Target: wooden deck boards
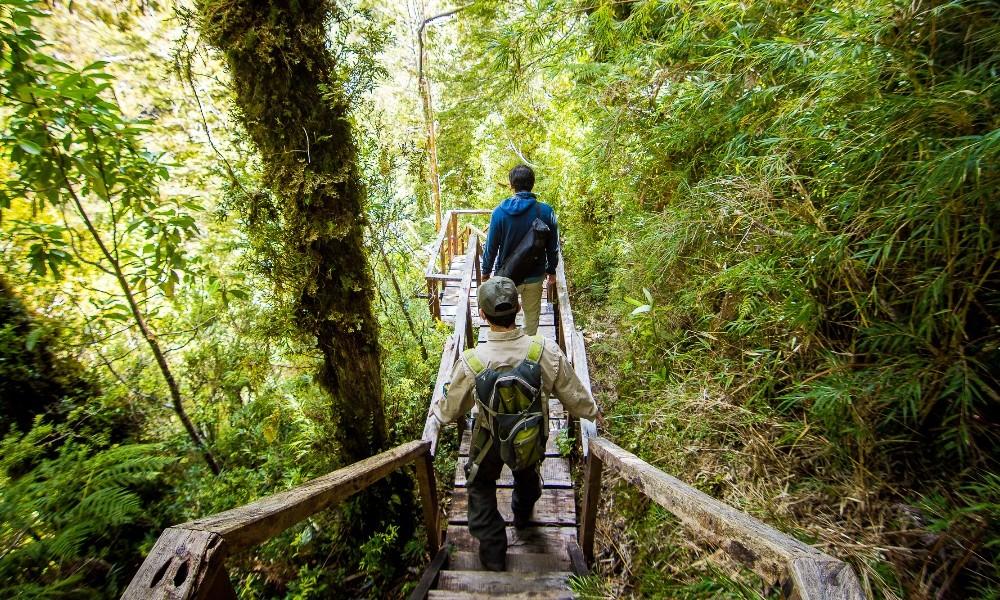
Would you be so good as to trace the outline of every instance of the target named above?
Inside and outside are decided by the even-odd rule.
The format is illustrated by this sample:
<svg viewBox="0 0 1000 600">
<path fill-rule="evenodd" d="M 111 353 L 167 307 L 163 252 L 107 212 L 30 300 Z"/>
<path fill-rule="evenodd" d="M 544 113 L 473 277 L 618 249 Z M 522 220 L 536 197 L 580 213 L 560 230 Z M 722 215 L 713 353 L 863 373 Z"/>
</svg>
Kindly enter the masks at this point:
<svg viewBox="0 0 1000 600">
<path fill-rule="evenodd" d="M 559 525 L 571 526 L 576 524 L 576 520 L 574 498 L 572 489 L 560 488 L 543 488 L 541 497 L 536 503 L 532 517 L 531 523 L 538 526 Z M 454 524 L 467 524 L 468 494 L 466 488 L 456 488 L 452 494 L 452 501 L 449 513 L 449 523 Z M 497 505 L 499 511 L 507 523 L 513 523 L 513 515 L 511 510 L 512 488 L 499 488 L 497 492 Z"/>
</svg>

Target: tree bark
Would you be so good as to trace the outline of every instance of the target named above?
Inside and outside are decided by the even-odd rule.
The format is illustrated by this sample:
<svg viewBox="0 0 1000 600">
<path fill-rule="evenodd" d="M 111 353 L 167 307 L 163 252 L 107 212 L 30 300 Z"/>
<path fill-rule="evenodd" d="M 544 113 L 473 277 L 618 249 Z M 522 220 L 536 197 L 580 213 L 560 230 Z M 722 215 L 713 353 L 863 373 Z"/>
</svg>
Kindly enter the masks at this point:
<svg viewBox="0 0 1000 600">
<path fill-rule="evenodd" d="M 278 215 L 266 194 L 254 195 L 245 211 L 267 215 L 260 229 L 283 237 L 260 242 L 279 247 L 273 258 L 288 264 L 274 271 L 289 279 L 279 285 L 290 286 L 295 297 L 292 308 L 296 326 L 315 340 L 324 357 L 317 379 L 333 400 L 332 416 L 339 424 L 334 433 L 344 459 L 349 463 L 369 456 L 386 447 L 388 436 L 384 413 L 377 322 L 372 309 L 373 283 L 364 250 L 364 192 L 358 170 L 347 100 L 329 47 L 328 30 L 332 19 L 341 15 L 332 1 L 306 0 L 293 3 L 276 0 L 205 0 L 200 6 L 202 31 L 209 42 L 225 54 L 243 124 L 262 155 L 264 182 L 278 198 Z"/>
</svg>

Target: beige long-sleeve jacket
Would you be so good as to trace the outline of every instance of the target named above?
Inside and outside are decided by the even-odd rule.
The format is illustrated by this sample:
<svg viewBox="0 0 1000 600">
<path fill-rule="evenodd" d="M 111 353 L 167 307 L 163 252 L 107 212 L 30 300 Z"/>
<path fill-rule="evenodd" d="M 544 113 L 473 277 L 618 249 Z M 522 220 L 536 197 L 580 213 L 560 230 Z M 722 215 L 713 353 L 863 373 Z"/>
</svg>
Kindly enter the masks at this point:
<svg viewBox="0 0 1000 600">
<path fill-rule="evenodd" d="M 542 392 L 547 397 L 555 396 L 571 415 L 580 418 L 595 419 L 599 412 L 596 403 L 577 376 L 572 366 L 557 344 L 552 340 L 544 339 L 542 354 L 539 361 L 542 372 Z M 432 409 L 431 414 L 442 423 L 448 423 L 467 413 L 474 405 L 475 374 L 462 357 L 455 365 L 452 372 L 450 383 L 446 384 L 446 392 Z M 489 368 L 502 370 L 513 368 L 527 356 L 531 340 L 521 329 L 506 332 L 488 331 L 488 343 L 478 346 L 476 350 L 478 358 Z M 543 402 L 546 420 L 548 416 L 547 403 Z"/>
</svg>

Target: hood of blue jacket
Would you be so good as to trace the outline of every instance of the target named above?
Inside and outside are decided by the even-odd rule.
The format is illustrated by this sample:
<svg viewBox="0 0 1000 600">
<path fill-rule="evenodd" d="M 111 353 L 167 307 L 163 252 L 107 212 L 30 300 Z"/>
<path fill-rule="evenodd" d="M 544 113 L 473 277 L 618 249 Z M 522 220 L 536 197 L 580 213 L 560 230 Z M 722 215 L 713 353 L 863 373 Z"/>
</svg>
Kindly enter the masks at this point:
<svg viewBox="0 0 1000 600">
<path fill-rule="evenodd" d="M 537 202 L 535 193 L 529 192 L 517 192 L 515 195 L 506 199 L 501 202 L 500 207 L 504 212 L 513 216 L 521 214 L 532 208 Z"/>
</svg>

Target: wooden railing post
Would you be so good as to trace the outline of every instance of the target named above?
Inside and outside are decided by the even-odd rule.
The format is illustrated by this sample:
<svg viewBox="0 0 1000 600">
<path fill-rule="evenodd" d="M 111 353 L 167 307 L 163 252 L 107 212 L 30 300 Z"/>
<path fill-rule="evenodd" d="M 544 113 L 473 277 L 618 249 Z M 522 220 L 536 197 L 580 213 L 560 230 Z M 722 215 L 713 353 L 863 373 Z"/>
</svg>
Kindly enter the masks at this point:
<svg viewBox="0 0 1000 600">
<path fill-rule="evenodd" d="M 457 226 L 457 217 L 453 214 L 453 215 L 449 222 L 450 253 L 452 260 L 458 253 Z"/>
<path fill-rule="evenodd" d="M 224 564 L 226 549 L 222 536 L 212 532 L 172 526 L 164 531 L 122 595 L 121 600 L 160 600 L 188 598 L 193 600 L 213 598 L 227 600 L 236 598 Z"/>
<path fill-rule="evenodd" d="M 594 553 L 594 542 L 597 512 L 600 500 L 603 463 L 601 459 L 592 452 L 590 452 L 586 463 L 582 496 L 582 510 L 579 534 L 580 543 L 585 557 L 588 563 L 593 561 Z"/>
<path fill-rule="evenodd" d="M 428 538 L 428 550 L 432 557 L 438 552 L 440 545 L 439 511 L 436 484 L 431 454 L 428 452 L 414 463 L 422 504 L 424 520 Z"/>
<path fill-rule="evenodd" d="M 475 279 L 477 287 L 482 283 L 481 269 L 482 255 L 482 245 L 479 240 L 479 236 L 476 236 L 476 249 L 474 259 Z"/>
<path fill-rule="evenodd" d="M 478 341 L 475 336 L 473 328 L 473 317 L 471 307 L 471 302 L 467 297 L 465 306 L 466 314 L 465 332 L 466 342 L 466 348 L 474 348 Z"/>
<path fill-rule="evenodd" d="M 430 313 L 434 318 L 439 319 L 441 318 L 440 305 L 440 299 L 438 295 L 438 284 L 436 280 L 431 279 L 427 279 L 428 301 L 428 306 Z"/>
</svg>

